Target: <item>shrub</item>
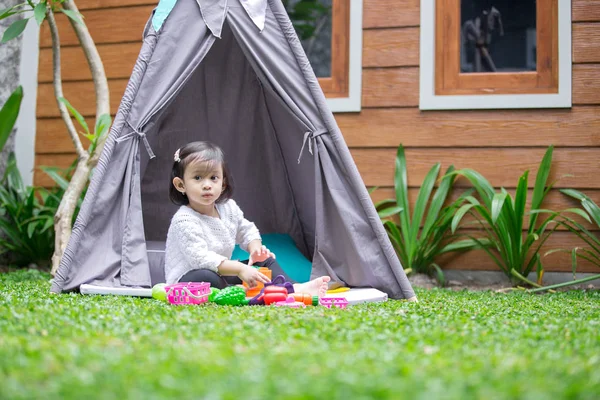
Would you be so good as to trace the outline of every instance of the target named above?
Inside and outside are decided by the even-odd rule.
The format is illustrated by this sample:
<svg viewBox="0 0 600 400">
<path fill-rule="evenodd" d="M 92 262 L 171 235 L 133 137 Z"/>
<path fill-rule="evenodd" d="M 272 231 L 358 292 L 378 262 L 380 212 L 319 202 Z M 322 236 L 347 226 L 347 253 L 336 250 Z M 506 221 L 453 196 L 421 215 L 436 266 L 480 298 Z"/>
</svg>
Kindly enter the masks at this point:
<svg viewBox="0 0 600 400">
<path fill-rule="evenodd" d="M 481 201 L 472 196 L 466 196 L 465 203 L 456 213 L 452 222 L 452 232 L 456 231 L 458 225 L 466 214 L 470 214 L 474 216 L 482 227 L 486 241 L 479 238 L 472 237 L 508 277 L 515 282 L 521 281 L 532 284 L 526 277 L 536 267 L 539 287 L 543 274 L 543 267 L 539 251 L 541 247 L 556 228 L 556 223 L 551 229 L 548 225 L 565 212 L 572 212 L 582 215 L 581 211 L 577 209 L 568 209 L 560 212 L 540 209 L 542 202 L 555 183 L 547 185 L 552 160 L 553 146 L 549 146 L 542 160 L 536 177 L 531 206 L 529 224 L 525 233 L 524 232 L 526 214 L 525 210 L 528 188 L 528 171 L 524 172 L 519 179 L 514 198 L 502 187 L 498 193 L 482 175 L 471 169 L 462 169 L 453 173 L 467 178 L 478 192 Z M 538 216 L 542 213 L 550 214 L 538 224 Z"/>
<path fill-rule="evenodd" d="M 407 171 L 406 160 L 403 146 L 399 145 L 396 158 L 394 184 L 396 198 L 384 200 L 375 204 L 376 208 L 404 268 L 409 272 L 416 272 L 430 274 L 436 272 L 441 283 L 445 283 L 442 271 L 436 260 L 440 255 L 451 251 L 472 249 L 479 246 L 478 242 L 468 239 L 458 241 L 458 236 L 450 235 L 450 227 L 454 213 L 472 191 L 465 192 L 456 200 L 445 206 L 456 176 L 452 175 L 454 167 L 450 166 L 431 199 L 431 195 L 441 167 L 439 163 L 435 164 L 429 171 L 421 185 L 411 219 L 408 196 Z"/>
</svg>

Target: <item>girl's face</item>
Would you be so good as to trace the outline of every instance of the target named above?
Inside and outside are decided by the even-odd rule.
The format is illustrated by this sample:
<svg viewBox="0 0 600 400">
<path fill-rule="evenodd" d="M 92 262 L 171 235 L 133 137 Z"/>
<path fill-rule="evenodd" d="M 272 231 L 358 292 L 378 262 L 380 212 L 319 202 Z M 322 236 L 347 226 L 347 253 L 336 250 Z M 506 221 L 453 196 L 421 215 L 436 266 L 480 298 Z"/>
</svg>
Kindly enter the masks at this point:
<svg viewBox="0 0 600 400">
<path fill-rule="evenodd" d="M 196 211 L 208 215 L 214 215 L 214 205 L 217 200 L 225 188 L 222 165 L 219 163 L 199 161 L 190 164 L 185 168 L 183 179 L 178 177 L 174 178 L 173 183 L 176 189 L 186 195 L 189 201 L 190 207 Z"/>
</svg>

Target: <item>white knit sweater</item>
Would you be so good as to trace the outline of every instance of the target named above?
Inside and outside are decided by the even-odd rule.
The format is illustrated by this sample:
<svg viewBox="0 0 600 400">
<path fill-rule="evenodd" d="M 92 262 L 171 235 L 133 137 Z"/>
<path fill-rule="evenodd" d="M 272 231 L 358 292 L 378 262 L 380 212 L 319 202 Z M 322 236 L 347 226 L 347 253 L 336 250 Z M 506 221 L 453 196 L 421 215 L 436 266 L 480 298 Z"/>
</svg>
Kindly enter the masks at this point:
<svg viewBox="0 0 600 400">
<path fill-rule="evenodd" d="M 244 218 L 243 213 L 234 200 L 229 200 L 216 206 L 220 218 L 204 215 L 195 211 L 188 206 L 181 206 L 173 217 L 168 232 L 165 253 L 165 268 L 166 284 L 177 283 L 181 277 L 191 270 L 200 269 L 207 269 L 217 272 L 218 267 L 223 261 L 231 258 L 236 243 L 246 250 L 249 243 L 254 240 L 261 239 L 259 232 L 255 225 Z"/>
</svg>

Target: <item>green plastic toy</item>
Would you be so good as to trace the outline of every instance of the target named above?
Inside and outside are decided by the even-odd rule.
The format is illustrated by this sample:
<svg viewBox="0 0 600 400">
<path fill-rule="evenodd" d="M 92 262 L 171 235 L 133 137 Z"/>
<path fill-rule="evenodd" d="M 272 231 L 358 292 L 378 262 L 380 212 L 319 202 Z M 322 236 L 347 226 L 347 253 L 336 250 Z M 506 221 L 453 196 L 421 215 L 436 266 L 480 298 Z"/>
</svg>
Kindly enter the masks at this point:
<svg viewBox="0 0 600 400">
<path fill-rule="evenodd" d="M 213 302 L 215 297 L 220 291 L 220 289 L 213 287 L 211 287 L 211 292 L 209 296 L 208 297 L 208 301 Z"/>
<path fill-rule="evenodd" d="M 219 305 L 230 305 L 235 306 L 242 305 L 246 305 L 249 303 L 246 299 L 246 293 L 243 287 L 237 286 L 230 286 L 221 290 L 214 295 L 212 301 Z M 211 296 L 213 295 L 211 292 Z"/>
</svg>

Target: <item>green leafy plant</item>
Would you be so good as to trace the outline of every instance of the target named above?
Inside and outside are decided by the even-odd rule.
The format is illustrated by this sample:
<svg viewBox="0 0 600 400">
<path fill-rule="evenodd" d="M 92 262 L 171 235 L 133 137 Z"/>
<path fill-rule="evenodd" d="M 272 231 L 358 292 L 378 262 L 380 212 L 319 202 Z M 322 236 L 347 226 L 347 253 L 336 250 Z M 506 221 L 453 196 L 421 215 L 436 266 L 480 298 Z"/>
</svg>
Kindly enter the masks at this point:
<svg viewBox="0 0 600 400">
<path fill-rule="evenodd" d="M 0 185 L 0 232 L 0 254 L 10 252 L 9 260 L 19 265 L 27 265 L 31 262 L 42 265 L 47 264 L 52 253 L 54 236 L 52 231 L 54 213 L 60 201 L 56 194 L 48 190 L 25 186 L 17 166 L 15 156 L 13 152 L 9 156 L 6 169 Z M 22 87 L 18 87 L 11 95 L 0 111 L 0 151 L 2 150 L 12 131 L 18 115 L 23 95 Z"/>
<path fill-rule="evenodd" d="M 108 81 L 94 41 L 74 0 L 48 0 L 36 1 L 28 0 L 9 8 L 0 10 L 0 20 L 16 14 L 23 14 L 23 18 L 12 23 L 2 34 L 2 42 L 6 42 L 19 36 L 25 29 L 29 20 L 34 19 L 39 24 L 47 20 L 52 47 L 52 67 L 54 91 L 61 117 L 77 153 L 77 164 L 56 213 L 54 227 L 56 237 L 52 262 L 52 274 L 56 273 L 71 233 L 72 224 L 82 193 L 88 182 L 90 173 L 97 164 L 106 139 L 105 133 L 110 125 L 110 107 Z M 66 15 L 84 52 L 93 79 L 96 102 L 96 129 L 92 135 L 80 115 L 73 112 L 74 108 L 70 107 L 71 112 L 84 128 L 83 135 L 92 141 L 92 145 L 86 150 L 82 144 L 78 133 L 69 114 L 67 103 L 63 100 L 63 88 L 61 76 L 59 27 L 55 17 L 58 12 Z"/>
<path fill-rule="evenodd" d="M 48 266 L 54 247 L 54 233 L 53 226 L 55 213 L 61 198 L 57 190 L 50 190 L 24 185 L 13 153 L 11 153 L 5 174 L 0 187 L 0 229 L 5 237 L 0 238 L 0 253 L 10 252 L 10 260 L 18 266 L 26 266 L 31 263 L 43 266 Z"/>
<path fill-rule="evenodd" d="M 79 133 L 90 141 L 90 145 L 88 149 L 88 154 L 93 155 L 98 145 L 99 140 L 107 133 L 111 125 L 112 120 L 109 114 L 102 114 L 96 121 L 94 132 L 90 132 L 88 125 L 83 116 L 69 103 L 67 99 L 60 97 L 59 101 L 65 104 L 70 113 L 77 121 L 84 131 L 80 132 Z"/>
<path fill-rule="evenodd" d="M 472 196 L 466 196 L 465 202 L 455 214 L 452 223 L 452 231 L 455 232 L 463 217 L 468 214 L 472 214 L 483 228 L 485 243 L 481 238 L 471 237 L 492 259 L 499 268 L 515 283 L 520 281 L 536 286 L 540 286 L 544 271 L 539 251 L 541 247 L 556 228 L 556 223 L 550 229 L 548 225 L 564 212 L 572 212 L 580 215 L 584 214 L 578 209 L 570 209 L 559 212 L 541 209 L 542 202 L 553 186 L 547 183 L 551 167 L 553 146 L 549 146 L 540 164 L 535 183 L 529 215 L 529 226 L 524 234 L 528 185 L 529 171 L 525 171 L 519 179 L 514 198 L 502 187 L 498 193 L 483 176 L 471 169 L 456 170 L 453 174 L 463 176 L 469 180 L 479 194 L 480 200 Z M 535 266 L 537 273 L 538 285 L 526 278 Z M 542 213 L 550 214 L 538 223 L 538 217 Z"/>
<path fill-rule="evenodd" d="M 452 175 L 454 167 L 450 166 L 441 180 L 435 194 L 431 197 L 441 166 L 438 162 L 430 169 L 421 185 L 411 218 L 408 196 L 408 179 L 406 159 L 403 146 L 399 144 L 395 164 L 395 175 L 394 179 L 395 199 L 386 199 L 375 204 L 376 208 L 381 219 L 404 268 L 409 272 L 414 272 L 430 274 L 437 273 L 438 280 L 443 284 L 445 279 L 442 270 L 436 261 L 439 256 L 450 251 L 467 250 L 478 247 L 481 241 L 477 242 L 472 239 L 457 240 L 458 236 L 450 235 L 450 227 L 454 213 L 472 192 L 471 190 L 465 192 L 456 200 L 445 206 L 456 176 Z"/>
<path fill-rule="evenodd" d="M 49 8 L 54 12 L 61 12 L 74 21 L 81 24 L 83 16 L 79 13 L 62 7 L 64 0 L 48 1 L 42 1 L 38 3 L 28 0 L 29 1 L 18 4 L 6 9 L 0 9 L 0 20 L 7 18 L 13 15 L 24 14 L 28 16 L 12 23 L 4 32 L 1 42 L 5 43 L 19 36 L 25 29 L 30 19 L 33 18 L 40 25 L 46 18 L 47 9 Z"/>
<path fill-rule="evenodd" d="M 18 116 L 23 96 L 23 90 L 20 85 L 9 97 L 6 102 L 0 110 L 0 152 L 3 149 L 12 131 Z"/>
<path fill-rule="evenodd" d="M 9 260 L 19 266 L 25 266 L 33 263 L 43 266 L 47 266 L 54 249 L 54 217 L 66 188 L 75 164 L 65 171 L 61 171 L 57 168 L 41 167 L 57 184 L 56 188 L 48 189 L 24 185 L 22 178 L 17 166 L 15 155 L 10 153 L 6 169 L 0 184 L 0 247 L 0 254 L 10 253 Z M 0 111 L 0 151 L 3 149 L 17 119 L 23 95 L 22 87 L 18 87 L 11 95 Z M 96 135 L 106 130 L 100 122 Z M 80 198 L 75 214 L 76 216 L 81 202 Z"/>
<path fill-rule="evenodd" d="M 535 291 L 547 290 L 586 282 L 600 278 L 600 274 L 593 275 L 580 279 L 576 279 L 577 263 L 578 257 L 585 260 L 600 268 L 600 240 L 597 234 L 585 228 L 583 225 L 569 217 L 563 216 L 556 222 L 571 232 L 576 235 L 590 247 L 576 247 L 572 249 L 554 249 L 544 253 L 547 255 L 557 252 L 571 253 L 572 272 L 574 280 L 537 289 Z M 561 189 L 562 193 L 579 201 L 582 206 L 581 214 L 588 222 L 593 223 L 600 229 L 600 208 L 595 202 L 582 192 L 572 189 Z"/>
</svg>

